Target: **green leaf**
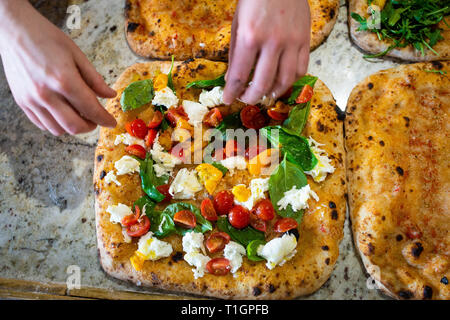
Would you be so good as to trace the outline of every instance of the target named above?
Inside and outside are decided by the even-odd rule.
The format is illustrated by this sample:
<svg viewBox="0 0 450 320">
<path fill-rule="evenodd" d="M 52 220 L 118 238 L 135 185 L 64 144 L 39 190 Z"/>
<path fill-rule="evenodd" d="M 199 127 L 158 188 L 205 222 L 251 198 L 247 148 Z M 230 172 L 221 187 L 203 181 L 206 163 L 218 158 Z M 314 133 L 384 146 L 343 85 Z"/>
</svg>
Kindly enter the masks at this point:
<svg viewBox="0 0 450 320">
<path fill-rule="evenodd" d="M 282 128 L 288 133 L 294 135 L 301 135 L 302 132 L 307 122 L 311 105 L 309 100 L 307 103 L 302 104 L 298 104 L 290 111 L 289 116 L 284 122 Z"/>
<path fill-rule="evenodd" d="M 148 213 L 153 211 L 156 205 L 156 204 L 151 198 L 146 195 L 143 196 L 134 202 L 133 207 L 133 211 L 136 205 L 139 207 L 141 214 L 144 210 L 144 206 L 147 214 L 148 216 Z"/>
<path fill-rule="evenodd" d="M 252 261 L 261 261 L 265 260 L 265 259 L 257 255 L 257 251 L 259 246 L 267 244 L 265 240 L 253 240 L 248 244 L 246 249 L 247 253 L 247 258 Z"/>
<path fill-rule="evenodd" d="M 222 172 L 223 176 L 224 175 L 228 172 L 228 169 L 224 166 L 221 164 L 217 162 L 212 162 L 211 164 Z"/>
<path fill-rule="evenodd" d="M 176 93 L 173 83 L 172 73 L 174 64 L 174 57 L 172 54 L 172 62 L 171 67 L 168 74 L 168 82 L 167 86 L 175 93 Z"/>
<path fill-rule="evenodd" d="M 177 231 L 176 226 L 172 218 L 169 214 L 157 211 L 153 211 L 151 214 L 147 214 L 149 217 L 151 224 L 150 230 L 154 233 L 157 238 L 163 238 Z"/>
<path fill-rule="evenodd" d="M 178 234 L 183 235 L 191 231 L 204 233 L 213 229 L 211 223 L 202 216 L 200 210 L 195 206 L 189 203 L 181 202 L 173 203 L 166 207 L 162 213 L 170 216 L 172 220 L 175 214 L 180 211 L 185 210 L 189 210 L 195 215 L 197 224 L 195 228 L 191 229 L 182 228 L 182 227 L 175 225 L 175 229 Z"/>
<path fill-rule="evenodd" d="M 154 92 L 153 83 L 151 79 L 146 79 L 148 80 L 143 80 L 134 82 L 127 86 L 123 92 L 120 101 L 123 111 L 133 110 L 151 102 L 154 96 Z"/>
<path fill-rule="evenodd" d="M 205 89 L 209 89 L 213 88 L 217 86 L 224 87 L 225 85 L 225 74 L 224 74 L 214 79 L 204 80 L 198 80 L 190 83 L 186 85 L 186 89 L 195 88 Z"/>
<path fill-rule="evenodd" d="M 157 202 L 164 200 L 165 196 L 158 191 L 156 187 L 168 183 L 168 176 L 157 177 L 154 171 L 153 165 L 153 161 L 149 153 L 148 153 L 145 160 L 140 160 L 140 169 L 141 185 L 144 192 L 153 200 Z"/>
<path fill-rule="evenodd" d="M 314 87 L 315 84 L 318 78 L 313 76 L 307 76 L 309 75 L 305 76 L 304 76 L 295 82 L 292 86 L 293 90 L 290 97 L 287 100 L 287 104 L 291 105 L 296 103 L 296 100 L 305 85 L 310 85 L 308 86 Z"/>
<path fill-rule="evenodd" d="M 255 240 L 260 240 L 265 241 L 265 235 L 264 233 L 253 228 L 249 226 L 242 229 L 238 229 L 233 227 L 229 222 L 227 218 L 223 217 L 219 217 L 216 225 L 219 230 L 226 233 L 230 236 L 232 240 L 241 244 L 245 247 L 247 247 L 249 243 Z"/>
<path fill-rule="evenodd" d="M 222 122 L 215 128 L 221 132 L 222 132 L 224 140 L 228 140 L 226 138 L 226 130 L 229 129 L 236 129 L 241 128 L 243 127 L 242 122 L 240 116 L 240 111 L 233 113 L 224 117 L 222 121 Z"/>
<path fill-rule="evenodd" d="M 295 212 L 289 204 L 286 209 L 280 210 L 277 204 L 284 196 L 284 192 L 291 190 L 295 186 L 298 190 L 307 185 L 307 178 L 301 169 L 298 166 L 288 161 L 285 156 L 283 160 L 277 167 L 269 178 L 269 194 L 274 208 L 279 216 L 294 218 L 300 224 L 304 210 L 297 211 Z"/>
</svg>

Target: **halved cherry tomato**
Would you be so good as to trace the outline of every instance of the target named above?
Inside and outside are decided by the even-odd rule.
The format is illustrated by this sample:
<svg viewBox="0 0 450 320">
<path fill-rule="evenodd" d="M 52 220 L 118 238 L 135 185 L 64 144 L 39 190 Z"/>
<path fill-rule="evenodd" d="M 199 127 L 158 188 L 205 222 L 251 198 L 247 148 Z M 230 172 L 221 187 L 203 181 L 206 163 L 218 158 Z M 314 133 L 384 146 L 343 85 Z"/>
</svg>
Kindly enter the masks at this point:
<svg viewBox="0 0 450 320">
<path fill-rule="evenodd" d="M 310 85 L 306 84 L 299 95 L 296 100 L 296 103 L 305 103 L 311 100 L 312 97 L 314 92 L 313 93 L 313 89 Z"/>
<path fill-rule="evenodd" d="M 275 223 L 274 227 L 274 231 L 277 232 L 282 233 L 287 231 L 298 227 L 298 225 L 297 221 L 291 218 L 282 218 Z"/>
<path fill-rule="evenodd" d="M 209 261 L 206 265 L 206 267 L 209 273 L 219 276 L 220 275 L 225 275 L 229 273 L 231 269 L 230 261 L 228 259 L 224 258 L 214 258 Z"/>
<path fill-rule="evenodd" d="M 267 145 L 253 145 L 246 149 L 245 154 L 245 158 L 247 159 L 251 159 L 258 155 L 260 153 L 267 149 Z"/>
<path fill-rule="evenodd" d="M 147 134 L 148 130 L 147 126 L 143 120 L 139 119 L 135 119 L 125 125 L 126 131 L 131 135 L 141 139 L 144 139 Z"/>
<path fill-rule="evenodd" d="M 169 192 L 170 184 L 165 184 L 156 187 L 159 192 L 166 197 L 160 202 L 166 202 L 171 200 L 172 199 L 172 195 Z"/>
<path fill-rule="evenodd" d="M 122 225 L 126 227 L 130 226 L 138 222 L 138 220 L 140 216 L 140 211 L 139 206 L 136 205 L 135 208 L 135 214 L 128 215 L 123 218 L 121 222 Z"/>
<path fill-rule="evenodd" d="M 186 228 L 190 229 L 195 228 L 196 224 L 196 220 L 195 216 L 191 211 L 187 210 L 183 210 L 176 213 L 175 214 L 173 219 L 175 223 L 176 224 L 184 228 Z"/>
<path fill-rule="evenodd" d="M 230 211 L 228 215 L 228 219 L 231 225 L 236 228 L 240 229 L 244 228 L 249 225 L 250 221 L 250 211 L 242 206 L 238 205 L 235 205 Z"/>
<path fill-rule="evenodd" d="M 267 110 L 267 115 L 268 113 L 269 117 L 275 120 L 280 121 L 287 119 L 289 115 L 288 113 L 284 113 L 276 111 L 274 110 L 276 109 L 272 108 Z"/>
<path fill-rule="evenodd" d="M 229 235 L 227 233 L 223 232 L 214 232 L 207 238 L 206 242 L 206 246 L 208 250 L 210 253 L 214 253 L 223 250 L 225 246 L 229 243 L 231 239 Z"/>
<path fill-rule="evenodd" d="M 253 207 L 252 211 L 258 218 L 265 221 L 269 221 L 273 219 L 275 215 L 275 211 L 274 209 L 271 201 L 267 199 L 263 199 L 256 203 L 257 204 Z"/>
<path fill-rule="evenodd" d="M 258 218 L 254 213 L 250 213 L 250 226 L 251 226 L 255 229 L 264 232 L 266 232 L 267 229 L 267 225 L 266 221 L 264 221 Z"/>
<path fill-rule="evenodd" d="M 150 221 L 148 217 L 144 215 L 145 216 L 142 216 L 138 222 L 132 225 L 127 227 L 127 234 L 132 237 L 138 237 L 143 235 L 149 231 L 150 227 Z"/>
<path fill-rule="evenodd" d="M 217 214 L 222 215 L 227 215 L 233 207 L 234 205 L 234 196 L 231 192 L 227 190 L 223 190 L 216 194 L 213 201 L 215 210 L 216 210 Z"/>
<path fill-rule="evenodd" d="M 173 108 L 169 108 L 166 114 L 166 117 L 167 119 L 170 123 L 172 127 L 175 127 L 177 123 L 178 119 L 183 118 L 187 121 L 188 117 L 184 110 L 182 106 L 178 106 L 180 107 Z"/>
<path fill-rule="evenodd" d="M 145 148 L 140 145 L 135 144 L 133 145 L 127 146 L 125 150 L 126 150 L 126 152 L 130 154 L 138 157 L 142 159 L 145 159 L 146 157 L 146 152 Z"/>
<path fill-rule="evenodd" d="M 218 108 L 213 108 L 204 116 L 203 121 L 206 124 L 212 127 L 216 127 L 222 122 L 223 118 L 221 113 Z"/>
<path fill-rule="evenodd" d="M 243 124 L 246 128 L 248 128 L 259 129 L 263 127 L 267 124 L 268 120 L 266 117 L 257 106 L 255 106 L 249 105 L 242 109 L 240 113 L 240 117 Z"/>
<path fill-rule="evenodd" d="M 155 129 L 149 129 L 147 135 L 145 137 L 145 145 L 149 148 L 151 148 L 152 147 L 156 137 L 158 133 L 159 132 Z"/>
<path fill-rule="evenodd" d="M 156 111 L 155 112 L 151 122 L 148 124 L 148 128 L 150 129 L 154 129 L 158 127 L 161 123 L 163 119 L 163 114 L 158 110 Z"/>
<path fill-rule="evenodd" d="M 202 201 L 201 206 L 201 213 L 203 217 L 209 221 L 217 221 L 218 217 L 212 201 L 211 199 L 207 198 L 206 198 Z"/>
</svg>

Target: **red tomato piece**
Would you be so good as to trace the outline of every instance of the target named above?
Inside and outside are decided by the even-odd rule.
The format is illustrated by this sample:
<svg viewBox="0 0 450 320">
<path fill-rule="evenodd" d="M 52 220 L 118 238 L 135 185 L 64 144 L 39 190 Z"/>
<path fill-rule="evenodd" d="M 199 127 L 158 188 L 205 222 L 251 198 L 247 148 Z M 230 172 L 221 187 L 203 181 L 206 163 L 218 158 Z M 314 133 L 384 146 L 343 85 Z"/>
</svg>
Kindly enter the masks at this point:
<svg viewBox="0 0 450 320">
<path fill-rule="evenodd" d="M 213 127 L 216 127 L 222 122 L 223 118 L 221 113 L 218 108 L 213 108 L 204 116 L 203 121 L 206 125 Z"/>
<path fill-rule="evenodd" d="M 306 84 L 299 95 L 296 100 L 296 103 L 305 103 L 311 100 L 312 97 L 314 92 L 312 87 L 311 86 Z"/>
<path fill-rule="evenodd" d="M 230 237 L 227 233 L 223 232 L 214 232 L 207 238 L 206 242 L 206 246 L 208 250 L 210 253 L 214 253 L 220 251 L 222 251 L 226 245 L 230 242 L 231 238 Z"/>
<path fill-rule="evenodd" d="M 298 227 L 298 225 L 297 221 L 291 218 L 282 218 L 275 223 L 274 227 L 274 231 L 277 232 L 282 233 Z"/>
<path fill-rule="evenodd" d="M 190 229 L 195 228 L 196 224 L 196 220 L 195 216 L 191 211 L 187 210 L 183 210 L 176 213 L 175 214 L 173 219 L 175 223 L 176 224 L 184 228 L 186 228 Z"/>
<path fill-rule="evenodd" d="M 138 222 L 138 220 L 140 216 L 140 210 L 138 206 L 136 204 L 135 209 L 135 214 L 128 215 L 123 218 L 121 222 L 122 225 L 126 227 L 130 226 Z"/>
<path fill-rule="evenodd" d="M 176 108 L 169 108 L 166 114 L 166 117 L 167 119 L 170 123 L 172 127 L 175 127 L 177 123 L 178 119 L 183 118 L 188 121 L 188 117 L 184 110 L 182 106 L 180 106 Z"/>
<path fill-rule="evenodd" d="M 171 200 L 172 199 L 172 195 L 169 192 L 170 184 L 165 184 L 156 187 L 159 192 L 166 197 L 160 202 L 167 202 Z"/>
<path fill-rule="evenodd" d="M 246 149 L 245 154 L 246 159 L 251 159 L 253 158 L 263 151 L 267 149 L 267 146 L 265 145 L 253 145 Z"/>
<path fill-rule="evenodd" d="M 242 109 L 240 113 L 240 117 L 243 124 L 246 128 L 259 129 L 263 127 L 267 124 L 268 120 L 265 115 L 261 112 L 260 108 L 256 106 L 249 105 Z"/>
<path fill-rule="evenodd" d="M 267 113 L 269 116 L 271 118 L 275 120 L 280 121 L 287 119 L 289 115 L 289 113 L 285 113 L 276 111 L 275 108 L 272 108 L 268 110 Z"/>
<path fill-rule="evenodd" d="M 212 201 L 211 199 L 207 198 L 206 198 L 202 201 L 201 206 L 201 213 L 203 217 L 209 221 L 217 221 L 218 217 Z"/>
<path fill-rule="evenodd" d="M 229 273 L 231 269 L 230 261 L 228 259 L 224 258 L 214 258 L 209 261 L 206 266 L 208 272 L 214 275 L 220 276 L 221 275 L 225 275 Z"/>
<path fill-rule="evenodd" d="M 146 158 L 146 152 L 145 148 L 140 145 L 135 144 L 133 145 L 127 146 L 125 150 L 126 150 L 126 152 L 139 158 L 144 159 Z"/>
<path fill-rule="evenodd" d="M 132 225 L 127 227 L 127 234 L 132 237 L 138 237 L 143 235 L 147 233 L 150 228 L 150 221 L 148 217 L 144 215 L 145 216 L 142 216 L 138 222 Z"/>
<path fill-rule="evenodd" d="M 216 210 L 217 214 L 222 215 L 227 215 L 233 207 L 234 205 L 234 196 L 231 192 L 227 190 L 223 190 L 216 194 L 213 201 L 215 210 Z"/>
<path fill-rule="evenodd" d="M 266 221 L 264 221 L 258 218 L 255 214 L 251 213 L 250 214 L 250 226 L 257 230 L 264 232 L 266 232 L 267 229 L 267 225 Z"/>
<path fill-rule="evenodd" d="M 158 133 L 159 132 L 155 129 L 149 129 L 147 135 L 145 137 L 145 145 L 149 148 L 151 148 L 152 147 L 156 137 Z"/>
<path fill-rule="evenodd" d="M 224 158 L 240 155 L 244 154 L 243 149 L 241 146 L 237 141 L 233 140 L 228 140 L 225 145 Z"/>
<path fill-rule="evenodd" d="M 275 215 L 275 211 L 274 209 L 271 201 L 267 199 L 263 199 L 256 203 L 257 204 L 253 207 L 252 211 L 258 218 L 265 221 L 269 221 L 273 219 Z"/>
<path fill-rule="evenodd" d="M 143 120 L 139 119 L 136 119 L 126 124 L 125 127 L 128 133 L 131 135 L 141 139 L 144 139 L 147 134 L 148 130 L 147 126 Z"/>
<path fill-rule="evenodd" d="M 236 228 L 240 229 L 244 228 L 249 225 L 250 221 L 250 211 L 245 208 L 244 207 L 239 205 L 235 205 L 230 211 L 228 215 L 228 219 L 231 225 Z"/>
<path fill-rule="evenodd" d="M 150 129 L 154 129 L 158 127 L 161 123 L 163 119 L 163 114 L 158 110 L 156 111 L 155 112 L 151 122 L 148 124 L 148 128 Z"/>
</svg>

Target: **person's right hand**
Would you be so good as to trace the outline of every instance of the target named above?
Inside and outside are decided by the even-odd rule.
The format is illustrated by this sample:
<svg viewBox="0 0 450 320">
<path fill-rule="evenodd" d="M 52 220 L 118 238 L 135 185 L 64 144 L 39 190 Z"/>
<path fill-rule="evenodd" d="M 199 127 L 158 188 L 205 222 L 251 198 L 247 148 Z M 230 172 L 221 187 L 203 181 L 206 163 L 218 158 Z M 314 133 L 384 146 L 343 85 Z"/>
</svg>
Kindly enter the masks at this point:
<svg viewBox="0 0 450 320">
<path fill-rule="evenodd" d="M 0 53 L 8 82 L 16 102 L 26 114 L 31 121 L 42 130 L 48 130 L 54 135 L 60 135 L 64 133 L 75 134 L 87 132 L 95 129 L 97 124 L 102 126 L 113 127 L 117 124 L 115 120 L 100 104 L 96 97 L 111 98 L 115 96 L 116 92 L 108 86 L 83 53 L 69 37 L 42 16 L 26 0 L 1 0 L 0 5 Z"/>
</svg>

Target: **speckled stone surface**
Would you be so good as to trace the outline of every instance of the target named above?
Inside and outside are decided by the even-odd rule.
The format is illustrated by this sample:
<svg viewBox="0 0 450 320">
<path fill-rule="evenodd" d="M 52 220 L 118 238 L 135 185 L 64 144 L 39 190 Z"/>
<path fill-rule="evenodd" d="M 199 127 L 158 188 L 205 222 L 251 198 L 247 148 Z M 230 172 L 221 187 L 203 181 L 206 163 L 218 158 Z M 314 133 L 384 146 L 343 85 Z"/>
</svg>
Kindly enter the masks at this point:
<svg viewBox="0 0 450 320">
<path fill-rule="evenodd" d="M 68 136 L 54 137 L 35 128 L 15 104 L 3 72 L 0 71 L 0 272 L 0 277 L 30 280 L 44 282 L 66 283 L 68 265 L 78 265 L 81 270 L 81 285 L 117 290 L 124 290 L 144 292 L 148 290 L 109 277 L 101 269 L 97 255 L 92 177 L 94 152 L 99 131 L 73 137 Z M 93 1 L 73 1 L 80 4 L 82 19 L 81 30 L 67 30 L 64 21 L 65 10 L 72 1 L 52 1 L 52 6 L 45 6 L 43 0 L 34 2 L 78 44 L 109 84 L 113 83 L 118 76 L 127 66 L 140 61 L 128 48 L 123 31 L 123 10 L 124 0 L 97 0 Z M 352 88 L 368 74 L 397 65 L 392 61 L 368 62 L 362 58 L 362 53 L 350 42 L 346 23 L 347 11 L 343 0 L 341 6 L 337 24 L 327 41 L 311 54 L 309 72 L 320 77 L 332 91 L 340 108 L 345 109 L 346 101 Z M 366 286 L 367 277 L 353 246 L 350 226 L 348 219 L 345 225 L 345 235 L 340 247 L 340 256 L 333 273 L 323 287 L 306 299 L 382 299 L 387 297 Z"/>
</svg>

